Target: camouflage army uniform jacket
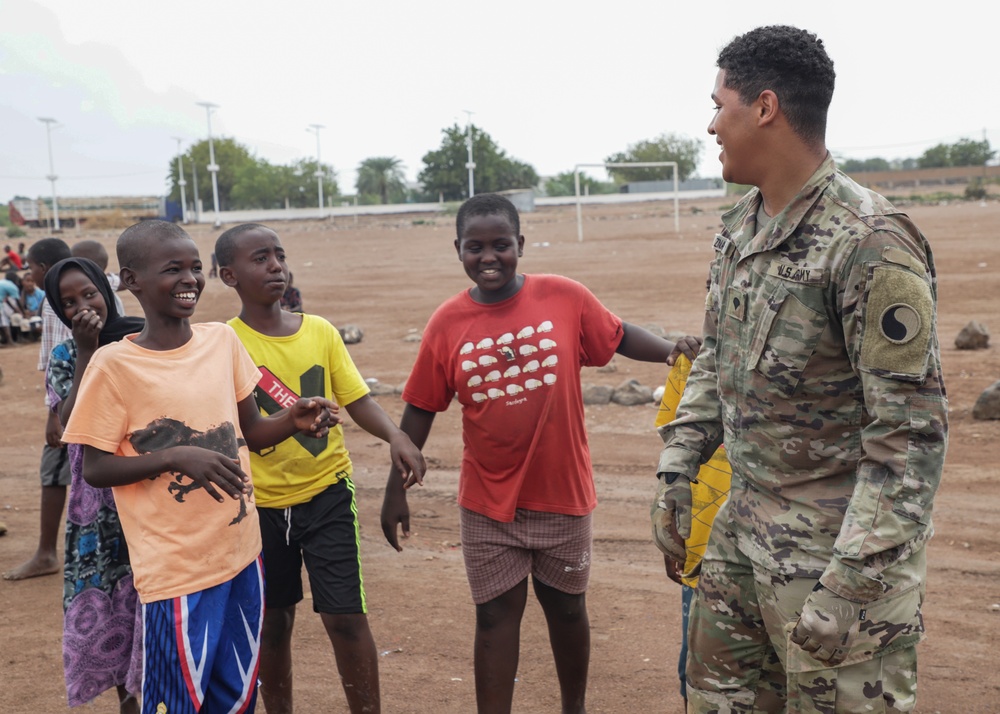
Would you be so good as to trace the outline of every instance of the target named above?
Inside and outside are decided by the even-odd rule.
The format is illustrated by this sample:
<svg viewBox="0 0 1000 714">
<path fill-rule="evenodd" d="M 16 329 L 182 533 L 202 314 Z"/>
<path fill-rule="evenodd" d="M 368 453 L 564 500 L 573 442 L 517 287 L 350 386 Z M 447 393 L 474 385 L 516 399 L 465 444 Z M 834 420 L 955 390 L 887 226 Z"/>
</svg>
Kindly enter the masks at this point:
<svg viewBox="0 0 1000 714">
<path fill-rule="evenodd" d="M 695 362 L 675 420 L 659 429 L 665 443 L 657 473 L 676 472 L 691 477 L 723 440 L 733 469 L 731 497 L 719 516 L 735 534 L 740 549 L 759 567 L 791 576 L 816 577 L 829 589 L 852 602 L 868 602 L 921 585 L 925 574 L 925 544 L 932 534 L 931 507 L 941 476 L 947 441 L 947 408 L 936 329 L 936 277 L 930 247 L 917 228 L 881 196 L 862 187 L 837 170 L 829 156 L 790 204 L 762 232 L 756 232 L 760 192 L 754 189 L 723 217 L 724 229 L 715 239 L 702 349 Z"/>
</svg>

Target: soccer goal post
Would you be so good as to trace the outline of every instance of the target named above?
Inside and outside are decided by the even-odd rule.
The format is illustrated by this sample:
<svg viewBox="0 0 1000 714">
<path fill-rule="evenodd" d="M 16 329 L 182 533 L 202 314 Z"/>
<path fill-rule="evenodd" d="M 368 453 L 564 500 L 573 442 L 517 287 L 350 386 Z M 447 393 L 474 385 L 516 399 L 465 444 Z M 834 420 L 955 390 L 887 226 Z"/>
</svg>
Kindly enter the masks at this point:
<svg viewBox="0 0 1000 714">
<path fill-rule="evenodd" d="M 574 166 L 574 174 L 578 238 L 578 242 L 582 242 L 583 238 L 582 207 L 580 187 L 580 169 L 592 167 L 615 168 L 637 168 L 672 167 L 673 181 L 674 221 L 675 232 L 680 233 L 679 220 L 679 193 L 678 166 L 677 162 L 669 161 L 665 162 L 637 162 L 578 164 Z"/>
</svg>

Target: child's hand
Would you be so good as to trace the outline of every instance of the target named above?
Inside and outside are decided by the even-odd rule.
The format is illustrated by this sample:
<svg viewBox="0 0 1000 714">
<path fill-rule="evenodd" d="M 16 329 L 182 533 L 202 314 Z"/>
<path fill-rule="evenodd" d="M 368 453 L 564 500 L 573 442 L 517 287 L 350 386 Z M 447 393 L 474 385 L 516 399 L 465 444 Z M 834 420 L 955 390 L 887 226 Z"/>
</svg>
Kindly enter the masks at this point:
<svg viewBox="0 0 1000 714">
<path fill-rule="evenodd" d="M 84 308 L 75 314 L 71 321 L 71 328 L 78 350 L 91 353 L 97 349 L 99 335 L 104 326 L 104 322 L 96 312 L 88 308 Z"/>
<path fill-rule="evenodd" d="M 219 489 L 234 499 L 249 495 L 254 490 L 249 476 L 242 471 L 239 460 L 235 460 L 213 450 L 194 446 L 179 446 L 173 448 L 170 456 L 171 470 L 188 477 L 197 484 L 203 487 L 207 493 L 220 503 L 227 501 Z"/>
<path fill-rule="evenodd" d="M 404 490 L 415 484 L 422 485 L 424 475 L 426 471 L 426 466 L 424 458 L 421 452 L 404 432 L 400 431 L 389 443 L 392 463 L 399 472 L 404 481 Z"/>
<path fill-rule="evenodd" d="M 682 579 L 684 564 L 665 554 L 664 555 L 664 563 L 667 575 L 670 580 L 678 584 L 683 584 Z"/>
<path fill-rule="evenodd" d="M 320 438 L 326 435 L 330 428 L 343 421 L 339 415 L 340 407 L 334 402 L 329 399 L 318 397 L 300 398 L 289 409 L 290 415 L 297 429 L 307 435 Z"/>
<path fill-rule="evenodd" d="M 694 361 L 699 351 L 702 344 L 702 338 L 697 336 L 686 336 L 677 340 L 673 349 L 667 359 L 667 364 L 672 367 L 675 363 L 677 358 L 680 354 L 684 354 L 689 360 Z"/>
</svg>

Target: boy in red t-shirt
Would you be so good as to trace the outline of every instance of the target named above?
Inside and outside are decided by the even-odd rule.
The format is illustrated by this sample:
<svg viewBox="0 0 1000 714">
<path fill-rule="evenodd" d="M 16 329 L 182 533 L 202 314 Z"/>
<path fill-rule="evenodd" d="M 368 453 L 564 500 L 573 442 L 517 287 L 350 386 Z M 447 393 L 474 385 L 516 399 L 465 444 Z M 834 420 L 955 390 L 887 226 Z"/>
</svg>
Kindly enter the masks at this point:
<svg viewBox="0 0 1000 714">
<path fill-rule="evenodd" d="M 400 426 L 420 449 L 424 446 L 437 412 L 444 411 L 456 395 L 462 405 L 464 450 L 459 485 L 463 555 L 477 615 L 474 655 L 478 710 L 510 711 L 517 667 L 520 624 L 526 602 L 528 574 L 548 623 L 564 712 L 584 712 L 589 657 L 589 623 L 585 602 L 592 548 L 592 511 L 596 505 L 580 382 L 580 367 L 605 365 L 616 352 L 637 360 L 670 363 L 680 351 L 694 358 L 700 340 L 686 337 L 677 345 L 618 319 L 581 284 L 557 275 L 519 275 L 516 268 L 524 246 L 517 210 L 507 198 L 483 193 L 464 202 L 457 216 L 456 252 L 474 286 L 444 302 L 430 318 L 403 398 L 406 403 Z M 409 518 L 405 489 L 420 479 L 402 477 L 394 468 L 389 475 L 382 512 L 382 532 L 398 551 L 397 524 L 408 536 Z"/>
</svg>

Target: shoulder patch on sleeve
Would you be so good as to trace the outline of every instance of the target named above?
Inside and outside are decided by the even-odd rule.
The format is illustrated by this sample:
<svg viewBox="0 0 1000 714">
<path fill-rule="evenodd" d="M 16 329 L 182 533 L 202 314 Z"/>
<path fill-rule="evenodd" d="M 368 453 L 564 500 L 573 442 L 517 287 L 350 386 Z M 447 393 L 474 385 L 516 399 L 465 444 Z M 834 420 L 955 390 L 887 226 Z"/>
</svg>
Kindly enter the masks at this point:
<svg viewBox="0 0 1000 714">
<path fill-rule="evenodd" d="M 927 271 L 924 265 L 920 260 L 910 253 L 897 247 L 891 246 L 886 246 L 882 252 L 882 258 L 886 261 L 909 268 L 911 270 L 921 277 L 926 276 Z"/>
<path fill-rule="evenodd" d="M 924 276 L 886 263 L 873 266 L 864 301 L 863 333 L 860 354 L 860 368 L 866 371 L 877 372 L 889 378 L 909 380 L 922 380 L 925 376 L 933 325 L 934 307 L 930 286 Z"/>
</svg>

